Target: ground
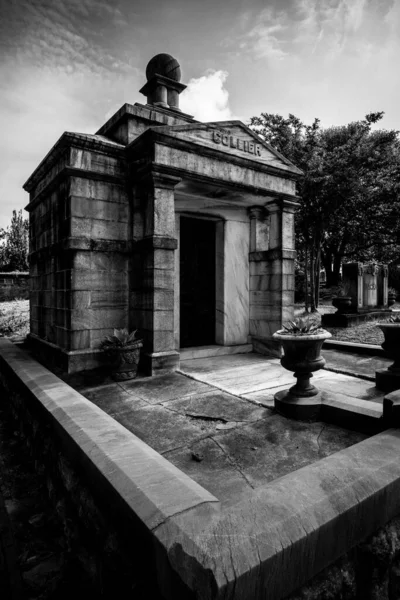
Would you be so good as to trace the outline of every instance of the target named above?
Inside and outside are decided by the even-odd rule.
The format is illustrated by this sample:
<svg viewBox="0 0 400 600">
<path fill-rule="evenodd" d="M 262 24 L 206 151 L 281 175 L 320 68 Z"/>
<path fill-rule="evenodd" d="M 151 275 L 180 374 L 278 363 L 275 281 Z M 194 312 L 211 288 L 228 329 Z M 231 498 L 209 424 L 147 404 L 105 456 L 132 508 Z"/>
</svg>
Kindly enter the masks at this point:
<svg viewBox="0 0 400 600">
<path fill-rule="evenodd" d="M 0 336 L 10 337 L 17 336 L 25 337 L 29 331 L 29 300 L 17 300 L 10 302 L 0 302 Z M 341 328 L 327 328 L 332 335 L 332 339 L 357 343 L 380 345 L 384 342 L 383 334 L 377 325 L 378 320 L 363 323 L 354 327 L 345 329 Z M 320 320 L 321 315 L 330 312 L 335 312 L 334 307 L 330 304 L 324 304 L 319 307 L 318 312 L 311 316 L 317 320 Z M 303 305 L 298 304 L 295 308 L 295 314 L 296 316 L 305 314 Z M 395 304 L 394 309 L 400 309 L 400 304 Z"/>
<path fill-rule="evenodd" d="M 0 302 L 0 336 L 10 337 L 13 336 L 18 336 L 25 337 L 29 331 L 29 300 L 15 300 L 13 301 Z"/>
</svg>

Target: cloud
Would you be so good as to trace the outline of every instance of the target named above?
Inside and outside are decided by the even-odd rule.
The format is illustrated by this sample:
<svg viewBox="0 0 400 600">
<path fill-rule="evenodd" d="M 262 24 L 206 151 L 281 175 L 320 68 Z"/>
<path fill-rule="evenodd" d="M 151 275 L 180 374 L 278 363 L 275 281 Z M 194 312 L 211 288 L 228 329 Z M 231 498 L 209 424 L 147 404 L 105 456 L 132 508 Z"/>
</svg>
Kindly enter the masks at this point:
<svg viewBox="0 0 400 600">
<path fill-rule="evenodd" d="M 285 0 L 285 2 L 276 2 L 257 12 L 248 12 L 238 18 L 237 25 L 238 29 L 233 37 L 241 50 L 257 60 L 267 60 L 270 66 L 280 66 L 283 60 L 297 61 L 305 56 L 321 53 L 329 61 L 348 51 L 354 52 L 354 44 L 363 38 L 367 39 L 379 37 L 384 41 L 379 31 L 386 12 L 395 12 L 392 0 Z"/>
<path fill-rule="evenodd" d="M 229 93 L 225 86 L 228 75 L 227 71 L 217 70 L 219 71 L 209 70 L 203 77 L 191 79 L 186 90 L 182 93 L 181 98 L 180 106 L 183 111 L 193 115 L 196 119 L 205 122 L 224 120 L 229 120 L 233 118 L 231 110 L 229 106 Z"/>
<path fill-rule="evenodd" d="M 256 24 L 243 36 L 239 44 L 240 49 L 251 52 L 257 59 L 264 58 L 274 60 L 280 60 L 288 54 L 285 49 L 286 42 L 285 37 L 285 33 L 288 27 L 287 20 L 287 16 L 285 13 L 276 11 L 273 7 L 266 7 L 260 14 Z M 249 20 L 247 19 L 242 19 L 242 25 Z"/>
<path fill-rule="evenodd" d="M 0 0 L 0 35 L 5 56 L 15 59 L 18 65 L 35 64 L 69 72 L 74 71 L 102 75 L 110 69 L 125 71 L 129 70 L 129 64 L 115 56 L 113 39 L 117 28 L 120 35 L 124 33 L 127 23 L 120 8 L 107 0 L 20 0 L 10 3 L 5 0 Z"/>
</svg>

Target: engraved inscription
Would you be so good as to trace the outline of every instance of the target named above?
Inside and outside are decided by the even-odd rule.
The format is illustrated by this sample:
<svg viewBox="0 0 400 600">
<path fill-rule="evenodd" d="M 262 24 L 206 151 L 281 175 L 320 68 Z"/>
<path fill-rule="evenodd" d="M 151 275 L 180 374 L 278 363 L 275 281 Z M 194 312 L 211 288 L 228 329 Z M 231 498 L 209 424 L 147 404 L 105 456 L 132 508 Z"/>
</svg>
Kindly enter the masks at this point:
<svg viewBox="0 0 400 600">
<path fill-rule="evenodd" d="M 216 144 L 220 144 L 246 152 L 257 156 L 261 156 L 261 150 L 262 146 L 253 142 L 250 142 L 222 132 L 214 129 L 213 134 L 213 140 Z"/>
</svg>

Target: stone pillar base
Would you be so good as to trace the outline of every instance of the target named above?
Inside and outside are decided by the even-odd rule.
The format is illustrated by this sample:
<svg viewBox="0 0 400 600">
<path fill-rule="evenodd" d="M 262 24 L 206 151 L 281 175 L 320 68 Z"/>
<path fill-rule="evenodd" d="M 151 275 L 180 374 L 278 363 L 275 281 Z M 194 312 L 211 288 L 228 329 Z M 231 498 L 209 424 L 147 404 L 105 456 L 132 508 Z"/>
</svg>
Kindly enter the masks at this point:
<svg viewBox="0 0 400 600">
<path fill-rule="evenodd" d="M 39 361 L 52 371 L 60 370 L 65 373 L 70 374 L 109 366 L 109 361 L 102 351 L 94 349 L 67 351 L 52 343 L 42 339 L 31 333 L 27 337 L 27 343 L 33 354 Z"/>
<path fill-rule="evenodd" d="M 180 368 L 180 354 L 176 351 L 170 351 L 166 352 L 162 352 L 146 353 L 142 354 L 139 367 L 141 372 L 150 376 L 159 375 L 173 372 Z"/>
<path fill-rule="evenodd" d="M 283 390 L 274 395 L 274 400 L 275 408 L 277 412 L 284 416 L 292 419 L 310 422 L 320 420 L 322 401 L 322 395 L 320 391 L 316 395 L 308 397 L 300 397 L 292 395 L 289 390 Z"/>
<path fill-rule="evenodd" d="M 380 369 L 376 371 L 376 387 L 381 390 L 387 393 L 400 389 L 400 373 L 395 373 L 387 369 Z"/>
<path fill-rule="evenodd" d="M 263 355 L 277 358 L 281 358 L 282 355 L 281 344 L 270 338 L 263 337 L 251 336 L 251 342 L 253 346 L 253 351 L 259 354 Z"/>
</svg>

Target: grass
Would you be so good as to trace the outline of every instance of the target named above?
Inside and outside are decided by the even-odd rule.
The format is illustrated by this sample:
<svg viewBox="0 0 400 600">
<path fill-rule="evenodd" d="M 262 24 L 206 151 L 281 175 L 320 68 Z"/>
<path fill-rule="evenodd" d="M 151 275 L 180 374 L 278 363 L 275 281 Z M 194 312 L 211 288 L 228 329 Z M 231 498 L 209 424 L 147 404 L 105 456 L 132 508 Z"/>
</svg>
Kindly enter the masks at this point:
<svg viewBox="0 0 400 600">
<path fill-rule="evenodd" d="M 16 300 L 10 301 L 0 302 L 0 337 L 26 336 L 29 332 L 29 300 Z"/>
<path fill-rule="evenodd" d="M 383 319 L 375 319 L 366 321 L 353 327 L 343 328 L 336 328 L 326 327 L 325 329 L 331 333 L 334 340 L 356 343 L 366 344 L 381 345 L 385 339 L 382 331 L 378 326 L 378 322 Z M 308 315 L 315 322 L 320 323 L 322 314 L 333 313 L 337 310 L 331 305 L 324 304 L 319 306 L 318 313 Z M 302 305 L 295 305 L 295 316 L 307 316 Z M 400 304 L 397 303 L 391 307 L 395 310 L 400 310 Z"/>
</svg>

